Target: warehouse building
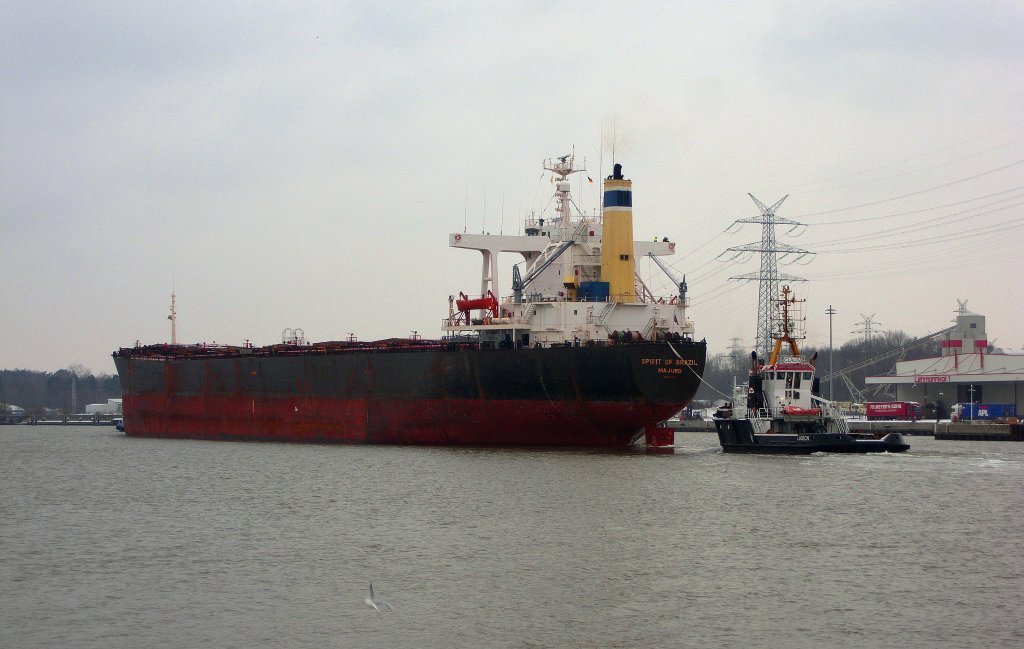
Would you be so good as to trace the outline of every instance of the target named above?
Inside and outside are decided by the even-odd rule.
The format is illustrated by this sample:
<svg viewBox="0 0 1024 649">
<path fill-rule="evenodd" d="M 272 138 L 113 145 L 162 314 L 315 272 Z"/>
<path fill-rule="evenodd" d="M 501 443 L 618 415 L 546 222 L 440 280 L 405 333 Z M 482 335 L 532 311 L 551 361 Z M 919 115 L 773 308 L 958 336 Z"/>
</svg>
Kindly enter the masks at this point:
<svg viewBox="0 0 1024 649">
<path fill-rule="evenodd" d="M 1016 412 L 1020 413 L 1024 404 L 1024 354 L 990 353 L 985 327 L 985 316 L 963 311 L 958 316 L 955 325 L 943 334 L 941 357 L 896 362 L 894 375 L 872 376 L 865 379 L 867 385 L 893 385 L 897 401 L 913 401 L 937 406 L 940 417 L 947 417 L 953 404 L 962 403 L 1015 404 Z"/>
</svg>

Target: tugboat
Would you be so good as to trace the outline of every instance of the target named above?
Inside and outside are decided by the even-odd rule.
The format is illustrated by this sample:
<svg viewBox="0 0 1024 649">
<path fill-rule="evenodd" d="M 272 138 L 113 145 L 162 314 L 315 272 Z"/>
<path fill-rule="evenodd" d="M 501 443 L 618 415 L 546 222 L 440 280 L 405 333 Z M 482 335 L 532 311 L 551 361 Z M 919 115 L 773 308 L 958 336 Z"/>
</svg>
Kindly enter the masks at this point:
<svg viewBox="0 0 1024 649">
<path fill-rule="evenodd" d="M 819 380 L 815 376 L 814 358 L 808 360 L 800 353 L 793 330 L 796 320 L 791 313 L 798 304 L 786 285 L 780 298 L 782 331 L 775 338 L 775 343 L 767 365 L 761 363 L 756 352 L 752 352 L 750 376 L 747 385 L 734 386 L 732 407 L 718 409 L 713 419 L 723 452 L 738 453 L 807 454 L 818 452 L 853 453 L 884 452 L 902 452 L 909 449 L 901 434 L 892 432 L 882 435 L 860 434 L 851 433 L 848 423 L 835 403 L 820 397 Z M 781 355 L 783 342 L 788 345 L 789 355 Z"/>
</svg>

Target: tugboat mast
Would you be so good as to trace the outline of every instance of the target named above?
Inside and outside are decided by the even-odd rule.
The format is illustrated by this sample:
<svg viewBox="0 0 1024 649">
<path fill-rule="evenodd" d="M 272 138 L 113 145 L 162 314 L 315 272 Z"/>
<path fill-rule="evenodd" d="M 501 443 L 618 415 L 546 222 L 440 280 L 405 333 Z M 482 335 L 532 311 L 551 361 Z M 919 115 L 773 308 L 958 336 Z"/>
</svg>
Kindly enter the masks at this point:
<svg viewBox="0 0 1024 649">
<path fill-rule="evenodd" d="M 782 330 L 781 336 L 776 335 L 774 345 L 768 364 L 773 366 L 777 363 L 783 341 L 788 343 L 792 356 L 797 357 L 800 355 L 795 336 L 795 321 L 790 319 L 790 305 L 793 305 L 795 310 L 797 302 L 796 298 L 790 296 L 791 288 L 787 285 L 782 288 L 782 298 L 778 299 L 778 306 L 781 306 L 782 316 L 781 324 Z M 799 301 L 801 304 L 804 300 Z"/>
</svg>

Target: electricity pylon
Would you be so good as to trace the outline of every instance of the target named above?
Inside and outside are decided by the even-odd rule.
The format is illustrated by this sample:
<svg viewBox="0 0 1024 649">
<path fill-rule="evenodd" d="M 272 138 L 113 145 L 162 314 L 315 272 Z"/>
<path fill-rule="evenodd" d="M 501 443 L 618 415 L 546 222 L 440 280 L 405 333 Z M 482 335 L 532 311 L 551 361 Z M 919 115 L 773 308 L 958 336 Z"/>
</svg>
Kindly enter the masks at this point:
<svg viewBox="0 0 1024 649">
<path fill-rule="evenodd" d="M 756 343 L 759 356 L 766 357 L 773 346 L 775 336 L 780 333 L 779 316 L 775 307 L 779 294 L 780 281 L 788 283 L 807 280 L 806 279 L 778 271 L 779 262 L 796 263 L 814 254 L 806 250 L 778 242 L 775 233 L 775 225 L 790 225 L 789 233 L 806 224 L 777 216 L 776 211 L 786 199 L 788 194 L 769 207 L 752 195 L 747 193 L 761 211 L 761 216 L 741 219 L 734 222 L 733 226 L 746 223 L 762 224 L 761 241 L 729 248 L 718 257 L 730 252 L 735 253 L 728 259 L 735 259 L 745 253 L 760 253 L 760 268 L 759 272 L 733 276 L 730 280 L 759 281 L 758 322 Z"/>
<path fill-rule="evenodd" d="M 883 331 L 877 328 L 883 323 L 874 322 L 875 313 L 868 316 L 861 314 L 863 320 L 857 323 L 862 328 L 849 332 L 863 336 L 865 343 L 869 342 L 874 335 L 883 333 Z"/>
</svg>

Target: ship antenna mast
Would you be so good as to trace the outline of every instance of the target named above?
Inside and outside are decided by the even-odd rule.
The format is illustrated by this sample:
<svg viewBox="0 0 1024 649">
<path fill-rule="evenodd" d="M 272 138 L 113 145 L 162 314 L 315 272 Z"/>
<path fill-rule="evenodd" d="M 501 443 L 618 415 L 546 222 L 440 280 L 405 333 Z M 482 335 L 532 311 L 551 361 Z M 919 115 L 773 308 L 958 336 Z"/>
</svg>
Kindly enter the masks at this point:
<svg viewBox="0 0 1024 649">
<path fill-rule="evenodd" d="M 552 159 L 544 160 L 543 168 L 555 174 L 558 178 L 554 181 L 556 188 L 556 209 L 560 220 L 559 229 L 563 237 L 571 236 L 572 227 L 571 220 L 571 209 L 572 201 L 570 197 L 570 185 L 568 179 L 572 174 L 585 171 L 585 168 L 575 168 L 574 163 L 574 146 L 571 153 Z"/>
<path fill-rule="evenodd" d="M 778 302 L 781 306 L 781 334 L 776 334 L 774 346 L 768 364 L 773 365 L 777 363 L 783 341 L 788 343 L 791 353 L 794 357 L 801 356 L 796 341 L 796 321 L 791 319 L 790 306 L 796 307 L 796 298 L 790 296 L 791 288 L 787 285 L 782 288 L 782 297 Z"/>
<path fill-rule="evenodd" d="M 171 323 L 171 344 L 177 344 L 176 339 L 176 306 L 175 302 L 176 298 L 173 286 L 172 289 L 170 308 L 170 313 L 167 318 Z"/>
</svg>

